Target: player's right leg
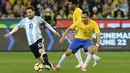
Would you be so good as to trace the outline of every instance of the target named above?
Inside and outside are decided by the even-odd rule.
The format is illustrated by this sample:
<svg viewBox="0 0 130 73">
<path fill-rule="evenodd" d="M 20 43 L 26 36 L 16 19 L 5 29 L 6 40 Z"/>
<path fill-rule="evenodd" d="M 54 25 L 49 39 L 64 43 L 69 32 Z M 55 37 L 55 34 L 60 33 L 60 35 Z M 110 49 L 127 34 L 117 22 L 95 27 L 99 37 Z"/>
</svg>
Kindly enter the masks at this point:
<svg viewBox="0 0 130 73">
<path fill-rule="evenodd" d="M 73 52 L 74 55 L 78 50 L 82 44 L 81 43 L 79 39 L 73 39 L 72 43 L 70 45 L 65 54 L 64 53 L 60 60 L 58 64 L 55 68 L 55 70 L 58 70 L 61 66 L 61 65 L 66 58 L 68 56 Z"/>
<path fill-rule="evenodd" d="M 59 70 L 59 69 L 61 66 L 63 62 L 72 52 L 72 50 L 68 48 L 67 50 L 62 56 L 60 60 L 55 68 L 55 70 Z"/>
</svg>

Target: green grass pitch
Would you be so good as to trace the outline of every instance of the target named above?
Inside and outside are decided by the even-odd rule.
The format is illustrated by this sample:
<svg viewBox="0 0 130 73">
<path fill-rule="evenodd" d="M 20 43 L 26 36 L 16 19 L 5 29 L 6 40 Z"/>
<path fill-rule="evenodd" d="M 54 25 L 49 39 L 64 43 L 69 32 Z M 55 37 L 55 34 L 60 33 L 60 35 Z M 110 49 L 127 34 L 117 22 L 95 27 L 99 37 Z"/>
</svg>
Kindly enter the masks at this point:
<svg viewBox="0 0 130 73">
<path fill-rule="evenodd" d="M 95 67 L 92 67 L 93 64 L 93 60 L 91 60 L 87 68 L 87 69 L 86 73 L 130 73 L 130 52 L 99 52 L 98 54 L 102 59 L 100 63 L 100 64 Z M 34 58 L 31 52 L 0 52 L 0 73 L 36 73 L 38 72 L 34 71 L 33 67 L 35 63 L 39 62 L 39 60 Z M 74 55 L 73 54 L 71 55 L 64 61 L 62 66 L 59 71 L 52 72 L 50 71 L 44 70 L 41 72 L 38 73 L 85 73 L 80 70 L 80 68 L 76 69 L 74 68 L 78 63 Z M 49 58 L 49 59 L 53 64 L 55 66 L 57 64 L 61 57 L 63 53 L 64 52 L 48 52 Z M 84 61 L 86 57 L 86 56 L 82 54 L 83 58 Z"/>
</svg>

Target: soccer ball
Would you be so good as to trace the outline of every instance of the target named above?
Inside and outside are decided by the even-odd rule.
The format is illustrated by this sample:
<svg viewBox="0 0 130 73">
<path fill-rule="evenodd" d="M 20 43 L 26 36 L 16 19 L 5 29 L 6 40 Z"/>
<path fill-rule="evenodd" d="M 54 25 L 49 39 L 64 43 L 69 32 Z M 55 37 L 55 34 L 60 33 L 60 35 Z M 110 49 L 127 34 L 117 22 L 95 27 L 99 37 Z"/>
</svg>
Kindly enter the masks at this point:
<svg viewBox="0 0 130 73">
<path fill-rule="evenodd" d="M 38 72 L 41 72 L 42 71 L 44 67 L 42 63 L 36 63 L 34 66 L 34 70 Z"/>
</svg>

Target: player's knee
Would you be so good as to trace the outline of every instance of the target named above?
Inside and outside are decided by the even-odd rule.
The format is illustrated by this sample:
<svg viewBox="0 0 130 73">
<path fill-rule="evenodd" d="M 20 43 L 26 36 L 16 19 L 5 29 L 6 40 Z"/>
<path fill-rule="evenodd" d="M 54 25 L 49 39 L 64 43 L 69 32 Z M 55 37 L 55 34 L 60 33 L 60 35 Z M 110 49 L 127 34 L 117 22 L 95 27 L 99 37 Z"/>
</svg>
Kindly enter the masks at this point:
<svg viewBox="0 0 130 73">
<path fill-rule="evenodd" d="M 68 49 L 67 48 L 66 54 L 65 52 L 66 56 L 69 56 L 72 52 L 72 50 Z"/>
<path fill-rule="evenodd" d="M 91 46 L 88 48 L 88 52 L 91 54 L 93 54 L 94 50 L 93 52 L 93 46 Z"/>
<path fill-rule="evenodd" d="M 98 51 L 98 49 L 94 48 L 93 47 L 93 52 L 95 55 Z"/>
<path fill-rule="evenodd" d="M 66 56 L 68 56 L 72 53 L 66 52 L 66 54 L 65 52 Z"/>
<path fill-rule="evenodd" d="M 46 51 L 43 49 L 39 49 L 39 53 L 42 53 Z"/>
</svg>

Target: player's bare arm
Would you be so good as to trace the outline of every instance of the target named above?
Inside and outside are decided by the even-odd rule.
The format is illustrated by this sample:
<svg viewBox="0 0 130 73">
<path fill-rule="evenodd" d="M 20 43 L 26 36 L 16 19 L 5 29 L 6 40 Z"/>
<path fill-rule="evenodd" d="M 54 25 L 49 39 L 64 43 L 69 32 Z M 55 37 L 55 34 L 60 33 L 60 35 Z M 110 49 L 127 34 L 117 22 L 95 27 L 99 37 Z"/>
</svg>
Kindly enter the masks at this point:
<svg viewBox="0 0 130 73">
<path fill-rule="evenodd" d="M 95 45 L 95 53 L 98 52 L 98 48 L 100 44 L 100 33 L 98 33 L 96 34 L 97 40 L 97 41 Z"/>
<path fill-rule="evenodd" d="M 98 33 L 97 35 L 96 33 L 97 39 L 97 44 L 96 42 L 97 45 L 96 46 L 100 45 L 100 33 Z"/>
<path fill-rule="evenodd" d="M 58 36 L 59 38 L 60 36 L 61 35 L 57 32 L 53 33 Z"/>
<path fill-rule="evenodd" d="M 49 23 L 45 23 L 45 26 L 50 29 L 53 33 L 59 37 L 60 37 L 60 34 L 52 28 L 50 24 Z"/>
<path fill-rule="evenodd" d="M 6 38 L 8 38 L 11 34 L 8 33 L 3 36 Z"/>
<path fill-rule="evenodd" d="M 19 29 L 18 26 L 19 25 L 16 25 L 11 32 L 4 35 L 5 38 L 7 38 Z"/>
<path fill-rule="evenodd" d="M 71 27 L 70 27 L 66 29 L 63 35 L 59 41 L 61 43 L 63 43 L 65 37 L 69 32 L 71 29 Z"/>
</svg>

